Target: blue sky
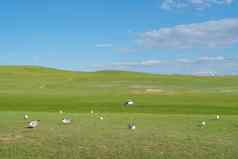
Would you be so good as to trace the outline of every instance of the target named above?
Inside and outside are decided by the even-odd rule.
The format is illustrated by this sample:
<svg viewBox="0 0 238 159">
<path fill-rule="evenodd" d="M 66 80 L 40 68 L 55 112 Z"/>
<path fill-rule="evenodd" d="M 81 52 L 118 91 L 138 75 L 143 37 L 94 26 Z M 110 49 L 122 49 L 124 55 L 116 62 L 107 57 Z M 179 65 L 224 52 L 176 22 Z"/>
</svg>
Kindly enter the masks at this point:
<svg viewBox="0 0 238 159">
<path fill-rule="evenodd" d="M 25 0 L 2 0 L 0 7 L 0 64 L 5 65 L 38 65 L 73 70 L 91 71 L 103 69 L 112 69 L 153 72 L 155 73 L 178 74 L 238 74 L 238 0 L 143 0 L 133 1 L 123 0 L 119 1 L 113 0 L 102 0 L 98 1 L 92 0 L 43 0 L 39 1 Z"/>
</svg>

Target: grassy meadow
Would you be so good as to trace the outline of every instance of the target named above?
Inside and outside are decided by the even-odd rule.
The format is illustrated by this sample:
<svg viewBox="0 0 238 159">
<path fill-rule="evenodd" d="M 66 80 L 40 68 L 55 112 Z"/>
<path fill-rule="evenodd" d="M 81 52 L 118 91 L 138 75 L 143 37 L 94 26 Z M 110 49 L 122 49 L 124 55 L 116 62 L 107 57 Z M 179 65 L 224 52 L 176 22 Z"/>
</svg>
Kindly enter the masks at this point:
<svg viewBox="0 0 238 159">
<path fill-rule="evenodd" d="M 159 75 L 133 72 L 113 71 L 85 72 L 73 72 L 40 67 L 20 66 L 0 66 L 0 159 L 47 159 L 51 158 L 58 159 L 99 158 L 127 158 L 186 159 L 229 159 L 238 157 L 238 76 L 215 77 L 202 77 L 171 75 Z M 32 119 L 40 119 L 40 125 L 35 129 L 29 129 L 25 128 L 27 121 L 23 119 L 25 113 Z M 131 107 L 124 107 L 123 104 L 129 97 L 135 101 L 135 105 Z M 73 122 L 69 125 L 63 125 L 60 120 L 66 116 L 72 118 Z M 131 119 L 136 123 L 136 130 L 132 131 L 127 128 L 127 124 Z M 100 115 L 89 115 L 90 110 L 93 110 Z M 207 125 L 203 127 L 200 125 L 202 121 L 206 121 Z M 220 120 L 215 119 L 217 114 L 222 115 Z M 59 114 L 59 110 L 63 110 L 65 114 Z M 105 120 L 99 120 L 99 116 L 103 116 Z"/>
</svg>

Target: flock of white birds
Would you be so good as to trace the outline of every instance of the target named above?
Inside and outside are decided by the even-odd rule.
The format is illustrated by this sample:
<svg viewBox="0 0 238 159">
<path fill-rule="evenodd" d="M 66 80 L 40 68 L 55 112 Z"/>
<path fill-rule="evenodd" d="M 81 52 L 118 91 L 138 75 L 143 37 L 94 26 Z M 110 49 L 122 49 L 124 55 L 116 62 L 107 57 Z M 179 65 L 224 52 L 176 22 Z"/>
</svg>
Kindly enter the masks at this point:
<svg viewBox="0 0 238 159">
<path fill-rule="evenodd" d="M 40 120 L 32 120 L 28 122 L 27 128 L 36 128 L 39 124 Z M 95 116 L 99 118 L 99 120 L 104 120 L 104 117 L 98 113 L 95 113 L 92 109 L 90 112 L 91 116 Z M 65 124 L 69 124 L 73 121 L 69 118 L 66 117 L 62 119 L 62 123 Z M 136 128 L 136 127 L 135 123 L 131 122 L 129 122 L 128 127 L 131 130 L 135 130 Z M 130 106 L 134 104 L 134 102 L 131 99 L 127 100 L 124 104 L 124 106 Z M 201 124 L 201 126 L 202 128 L 206 126 L 206 121 L 202 121 Z M 28 120 L 29 119 L 29 115 L 25 114 L 24 117 L 25 120 Z M 64 113 L 61 109 L 58 113 L 62 115 Z M 220 115 L 217 115 L 216 118 L 218 120 L 221 118 Z"/>
<path fill-rule="evenodd" d="M 207 125 L 206 121 L 202 121 L 201 123 L 201 127 L 203 127 Z M 216 118 L 218 120 L 221 118 L 220 115 L 217 115 Z"/>
</svg>

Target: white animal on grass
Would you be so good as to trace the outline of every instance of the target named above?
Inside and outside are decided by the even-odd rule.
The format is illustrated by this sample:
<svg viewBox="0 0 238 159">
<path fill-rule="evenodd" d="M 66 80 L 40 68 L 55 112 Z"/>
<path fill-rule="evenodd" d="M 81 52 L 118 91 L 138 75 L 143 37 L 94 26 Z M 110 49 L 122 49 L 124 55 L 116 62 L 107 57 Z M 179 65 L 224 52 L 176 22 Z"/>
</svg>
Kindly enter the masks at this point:
<svg viewBox="0 0 238 159">
<path fill-rule="evenodd" d="M 63 114 L 63 111 L 61 110 L 60 109 L 59 114 Z"/>
<path fill-rule="evenodd" d="M 135 103 L 130 99 L 128 100 L 124 103 L 125 106 L 132 105 Z"/>
<path fill-rule="evenodd" d="M 205 120 L 204 122 L 203 120 L 201 124 L 203 125 L 201 126 L 203 126 L 207 125 L 206 124 Z"/>
<path fill-rule="evenodd" d="M 135 124 L 131 123 L 129 123 L 128 126 L 129 129 L 133 130 L 137 129 L 136 128 Z"/>
<path fill-rule="evenodd" d="M 94 111 L 92 110 L 91 109 L 90 114 L 94 114 Z"/>
<path fill-rule="evenodd" d="M 101 115 L 99 119 L 102 120 L 105 118 L 102 116 Z"/>
<path fill-rule="evenodd" d="M 217 115 L 216 118 L 218 120 L 221 118 L 219 117 L 221 116 Z"/>
<path fill-rule="evenodd" d="M 25 118 L 26 120 L 30 118 L 29 117 L 26 113 L 24 116 L 24 120 Z"/>
<path fill-rule="evenodd" d="M 70 124 L 72 122 L 71 119 L 67 118 L 64 118 L 62 121 L 62 123 L 66 124 Z"/>
<path fill-rule="evenodd" d="M 28 124 L 28 128 L 36 128 L 38 125 L 40 120 L 32 120 L 34 121 L 30 121 Z"/>
</svg>

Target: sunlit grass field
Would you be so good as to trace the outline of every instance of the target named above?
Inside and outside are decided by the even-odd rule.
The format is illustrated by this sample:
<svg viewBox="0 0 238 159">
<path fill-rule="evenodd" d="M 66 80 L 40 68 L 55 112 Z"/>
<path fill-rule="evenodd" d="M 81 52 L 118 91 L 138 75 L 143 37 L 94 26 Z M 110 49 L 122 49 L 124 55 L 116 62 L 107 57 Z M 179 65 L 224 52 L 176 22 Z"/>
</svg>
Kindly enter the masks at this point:
<svg viewBox="0 0 238 159">
<path fill-rule="evenodd" d="M 171 75 L 171 76 L 118 71 L 104 71 L 88 73 L 84 72 L 74 72 L 38 67 L 0 66 L 0 159 L 47 159 L 51 158 L 58 159 L 99 158 L 135 158 L 192 159 L 215 159 L 229 159 L 238 157 L 238 138 L 237 134 L 238 128 L 238 77 L 234 76 L 218 77 L 202 77 Z M 40 126 L 34 129 L 26 129 L 27 121 L 23 118 L 24 114 L 28 114 L 31 120 L 41 119 Z M 73 122 L 69 125 L 63 125 L 61 121 L 63 117 L 70 117 Z M 129 130 L 127 126 L 129 121 L 136 122 L 136 131 Z M 129 98 L 135 102 L 134 106 L 126 107 L 122 104 Z M 100 115 L 91 115 L 89 110 L 93 110 Z M 207 125 L 201 128 L 201 121 L 206 121 Z M 221 120 L 216 120 L 217 113 L 221 116 Z M 99 116 L 103 116 L 105 120 L 99 120 Z M 65 112 L 59 115 L 60 110 Z"/>
</svg>

